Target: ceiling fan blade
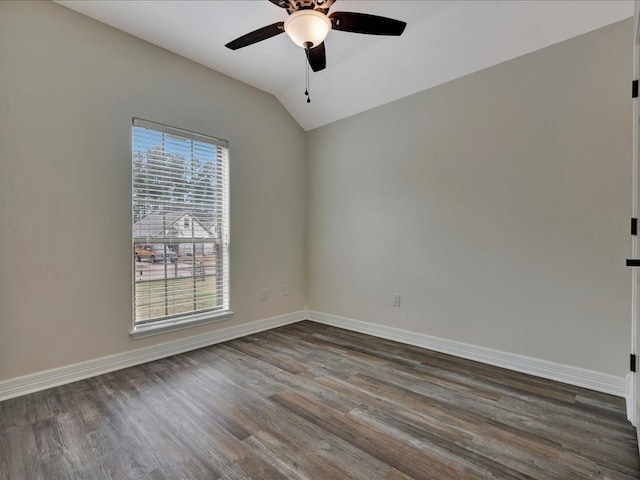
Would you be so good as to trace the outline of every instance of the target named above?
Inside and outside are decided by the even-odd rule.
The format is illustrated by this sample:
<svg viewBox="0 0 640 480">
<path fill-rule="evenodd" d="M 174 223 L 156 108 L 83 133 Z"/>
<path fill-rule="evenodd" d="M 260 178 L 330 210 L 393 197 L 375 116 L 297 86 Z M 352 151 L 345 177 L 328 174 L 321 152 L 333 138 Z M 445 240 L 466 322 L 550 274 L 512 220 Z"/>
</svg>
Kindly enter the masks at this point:
<svg viewBox="0 0 640 480">
<path fill-rule="evenodd" d="M 326 57 L 325 46 L 324 41 L 317 46 L 311 49 L 307 50 L 308 61 L 311 68 L 315 73 L 326 68 Z"/>
<path fill-rule="evenodd" d="M 385 35 L 398 36 L 402 34 L 406 26 L 406 22 L 384 17 L 361 13 L 345 12 L 335 12 L 329 15 L 334 30 L 373 35 Z"/>
<path fill-rule="evenodd" d="M 279 7 L 284 8 L 286 9 L 289 5 L 287 1 L 285 0 L 269 0 L 270 2 Z"/>
<path fill-rule="evenodd" d="M 278 22 L 261 28 L 244 35 L 224 45 L 229 49 L 234 50 L 245 47 L 278 35 L 284 32 L 284 22 Z"/>
</svg>

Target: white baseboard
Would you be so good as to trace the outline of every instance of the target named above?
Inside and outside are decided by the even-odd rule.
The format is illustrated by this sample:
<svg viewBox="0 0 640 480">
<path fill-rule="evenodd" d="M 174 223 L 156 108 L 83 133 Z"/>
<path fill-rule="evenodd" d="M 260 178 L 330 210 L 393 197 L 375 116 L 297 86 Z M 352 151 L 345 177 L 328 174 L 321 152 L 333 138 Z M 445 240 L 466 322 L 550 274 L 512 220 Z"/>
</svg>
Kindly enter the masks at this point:
<svg viewBox="0 0 640 480">
<path fill-rule="evenodd" d="M 395 328 L 319 312 L 307 310 L 306 315 L 309 320 L 424 348 L 528 374 L 625 398 L 627 397 L 627 386 L 625 378 L 552 362 L 444 339 Z"/>
<path fill-rule="evenodd" d="M 317 322 L 432 350 L 512 370 L 562 382 L 622 397 L 628 397 L 627 379 L 606 374 L 472 345 L 430 336 L 409 331 L 314 311 L 305 310 L 243 324 L 121 353 L 11 379 L 0 381 L 0 401 L 88 378 L 222 342 L 307 319 Z"/>
<path fill-rule="evenodd" d="M 628 373 L 625 378 L 626 394 L 627 403 L 626 401 L 627 419 L 636 427 L 635 408 L 634 410 L 635 401 L 634 403 L 635 396 L 633 390 L 633 380 L 632 373 Z"/>
<path fill-rule="evenodd" d="M 222 342 L 300 321 L 306 318 L 304 310 L 252 322 L 175 340 L 152 346 L 146 347 L 45 371 L 6 380 L 0 382 L 0 401 L 39 391 L 129 367 Z"/>
</svg>

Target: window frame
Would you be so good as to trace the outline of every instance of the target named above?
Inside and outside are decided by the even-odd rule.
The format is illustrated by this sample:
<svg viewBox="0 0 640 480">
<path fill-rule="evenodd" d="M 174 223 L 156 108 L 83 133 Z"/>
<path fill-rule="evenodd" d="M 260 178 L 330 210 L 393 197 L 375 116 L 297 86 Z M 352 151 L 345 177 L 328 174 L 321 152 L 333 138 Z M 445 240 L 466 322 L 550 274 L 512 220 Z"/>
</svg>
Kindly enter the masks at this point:
<svg viewBox="0 0 640 480">
<path fill-rule="evenodd" d="M 129 334 L 135 339 L 165 333 L 221 321 L 231 318 L 233 314 L 231 307 L 230 247 L 230 200 L 229 145 L 228 141 L 214 137 L 138 118 L 133 118 L 131 129 L 131 202 L 131 223 L 132 281 L 132 328 Z M 214 194 L 222 201 L 221 209 L 222 213 L 220 233 L 220 239 L 203 243 L 215 245 L 220 244 L 222 259 L 221 266 L 215 268 L 221 268 L 223 308 L 218 310 L 193 311 L 155 320 L 136 321 L 136 262 L 135 245 L 141 241 L 135 237 L 134 232 L 135 206 L 134 189 L 135 178 L 134 171 L 135 166 L 134 149 L 135 127 L 142 127 L 164 135 L 166 134 L 192 141 L 206 143 L 225 150 L 223 157 L 224 163 L 222 167 L 218 167 L 222 176 L 222 189 Z M 162 243 L 168 245 L 166 238 L 161 242 L 156 242 L 154 238 L 154 243 Z M 190 224 L 194 219 L 190 218 Z"/>
</svg>

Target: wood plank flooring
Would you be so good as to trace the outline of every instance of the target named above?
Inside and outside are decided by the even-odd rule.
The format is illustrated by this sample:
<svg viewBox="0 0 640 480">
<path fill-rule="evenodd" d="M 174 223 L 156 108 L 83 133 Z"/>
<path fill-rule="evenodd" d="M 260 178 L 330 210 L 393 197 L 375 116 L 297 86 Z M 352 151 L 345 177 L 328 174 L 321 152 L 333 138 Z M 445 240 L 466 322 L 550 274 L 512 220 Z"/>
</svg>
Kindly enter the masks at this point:
<svg viewBox="0 0 640 480">
<path fill-rule="evenodd" d="M 310 322 L 303 322 L 0 403 L 0 479 L 23 480 L 98 479 L 360 479 L 364 480 L 559 479 L 640 479 L 640 468 L 634 428 L 626 421 L 622 399 L 437 353 Z"/>
</svg>

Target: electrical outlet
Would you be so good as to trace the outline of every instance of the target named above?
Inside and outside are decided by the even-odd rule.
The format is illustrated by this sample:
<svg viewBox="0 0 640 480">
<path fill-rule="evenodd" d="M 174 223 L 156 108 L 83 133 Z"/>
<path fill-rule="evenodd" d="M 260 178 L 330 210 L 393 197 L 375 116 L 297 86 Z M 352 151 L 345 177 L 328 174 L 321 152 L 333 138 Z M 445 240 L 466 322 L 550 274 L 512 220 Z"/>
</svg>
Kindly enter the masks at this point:
<svg viewBox="0 0 640 480">
<path fill-rule="evenodd" d="M 282 286 L 282 296 L 288 296 L 289 294 L 289 286 L 285 284 L 285 285 Z"/>
<path fill-rule="evenodd" d="M 396 307 L 400 307 L 401 303 L 401 298 L 399 293 L 393 293 L 393 306 Z"/>
<path fill-rule="evenodd" d="M 262 288 L 261 299 L 264 300 L 268 300 L 269 297 L 268 290 L 267 288 Z"/>
</svg>

